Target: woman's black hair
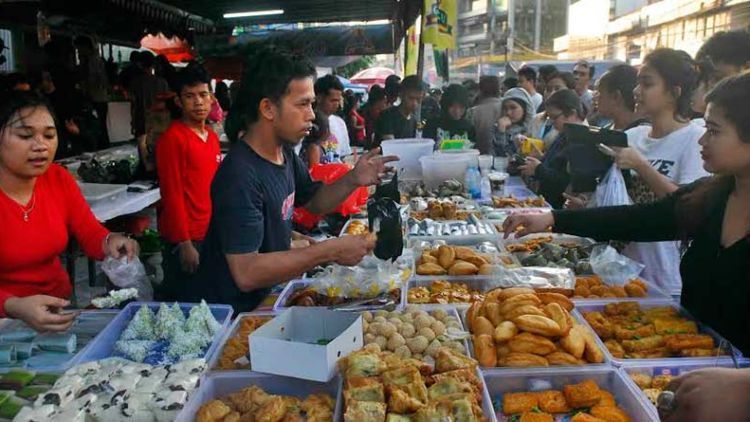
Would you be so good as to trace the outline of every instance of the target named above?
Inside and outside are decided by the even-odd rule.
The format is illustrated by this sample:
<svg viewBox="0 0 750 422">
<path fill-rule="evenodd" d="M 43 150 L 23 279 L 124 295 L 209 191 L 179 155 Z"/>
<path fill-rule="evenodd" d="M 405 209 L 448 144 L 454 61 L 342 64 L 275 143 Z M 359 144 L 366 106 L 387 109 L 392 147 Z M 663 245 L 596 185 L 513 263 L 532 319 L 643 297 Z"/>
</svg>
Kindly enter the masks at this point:
<svg viewBox="0 0 750 422">
<path fill-rule="evenodd" d="M 705 182 L 699 184 L 691 191 L 681 197 L 676 207 L 678 225 L 684 237 L 695 235 L 703 227 L 714 211 L 724 201 L 735 185 L 735 179 L 733 175 L 718 175 Z M 750 108 L 746 107 L 747 100 L 750 96 L 750 73 L 744 73 L 721 80 L 706 96 L 705 102 L 718 108 L 726 119 L 735 129 L 742 143 L 750 143 Z"/>
<path fill-rule="evenodd" d="M 56 128 L 58 124 L 54 111 L 45 98 L 33 92 L 14 91 L 9 93 L 0 103 L 0 134 L 9 126 L 15 122 L 14 118 L 21 110 L 29 108 L 33 109 L 42 108 L 46 109 L 53 118 Z M 26 116 L 19 116 L 20 119 Z"/>
<path fill-rule="evenodd" d="M 631 111 L 635 111 L 635 101 L 633 92 L 637 84 L 637 70 L 632 66 L 625 64 L 620 64 L 611 68 L 601 76 L 598 82 L 598 89 L 612 93 L 619 92 L 627 109 Z"/>
<path fill-rule="evenodd" d="M 583 109 L 583 105 L 577 93 L 571 89 L 564 89 L 553 93 L 545 103 L 546 107 L 554 107 L 562 111 L 565 116 L 576 114 L 579 118 L 584 119 L 586 115 Z"/>
<path fill-rule="evenodd" d="M 667 87 L 674 95 L 676 102 L 676 107 L 675 114 L 679 117 L 685 119 L 689 118 L 692 114 L 691 100 L 693 92 L 697 86 L 698 78 L 698 74 L 695 68 L 695 63 L 689 55 L 683 51 L 666 48 L 660 48 L 647 55 L 644 60 L 644 64 L 654 69 L 661 77 L 664 80 Z M 680 94 L 676 96 L 675 89 L 680 87 Z"/>
<path fill-rule="evenodd" d="M 287 93 L 291 80 L 314 77 L 316 73 L 314 65 L 308 58 L 276 46 L 260 46 L 253 48 L 251 53 L 246 60 L 239 92 L 225 123 L 225 131 L 230 141 L 237 141 L 239 132 L 258 121 L 260 103 L 265 97 L 277 103 Z"/>
<path fill-rule="evenodd" d="M 556 72 L 549 75 L 546 80 L 548 82 L 553 79 L 558 78 L 562 80 L 568 89 L 575 89 L 575 79 L 574 75 L 570 72 Z"/>
<path fill-rule="evenodd" d="M 443 114 L 447 114 L 451 105 L 458 103 L 465 107 L 469 107 L 469 94 L 467 89 L 463 86 L 459 84 L 451 84 L 443 90 L 443 92 L 440 103 Z"/>
</svg>

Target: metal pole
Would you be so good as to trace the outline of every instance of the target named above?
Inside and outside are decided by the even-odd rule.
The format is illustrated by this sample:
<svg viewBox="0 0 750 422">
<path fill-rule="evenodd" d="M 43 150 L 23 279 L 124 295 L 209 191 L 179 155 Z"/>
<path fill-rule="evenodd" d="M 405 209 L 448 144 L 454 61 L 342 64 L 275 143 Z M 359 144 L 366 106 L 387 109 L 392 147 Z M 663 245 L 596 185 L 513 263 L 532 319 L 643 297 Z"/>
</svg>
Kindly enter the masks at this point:
<svg viewBox="0 0 750 422">
<path fill-rule="evenodd" d="M 541 34 L 541 0 L 536 0 L 535 9 L 535 22 L 534 45 L 534 50 L 538 52 L 540 48 Z"/>
<path fill-rule="evenodd" d="M 506 51 L 507 49 L 506 57 L 507 55 L 506 65 L 512 60 L 512 56 L 514 47 L 514 29 L 515 25 L 514 21 L 515 19 L 514 0 L 508 0 L 507 4 L 508 10 L 507 17 L 508 15 L 508 23 L 507 25 L 508 29 L 506 45 Z"/>
<path fill-rule="evenodd" d="M 490 9 L 490 19 L 489 23 L 490 27 L 488 32 L 490 37 L 490 49 L 489 51 L 490 57 L 494 56 L 495 46 L 496 17 L 496 9 L 495 0 L 488 0 L 488 6 Z"/>
</svg>

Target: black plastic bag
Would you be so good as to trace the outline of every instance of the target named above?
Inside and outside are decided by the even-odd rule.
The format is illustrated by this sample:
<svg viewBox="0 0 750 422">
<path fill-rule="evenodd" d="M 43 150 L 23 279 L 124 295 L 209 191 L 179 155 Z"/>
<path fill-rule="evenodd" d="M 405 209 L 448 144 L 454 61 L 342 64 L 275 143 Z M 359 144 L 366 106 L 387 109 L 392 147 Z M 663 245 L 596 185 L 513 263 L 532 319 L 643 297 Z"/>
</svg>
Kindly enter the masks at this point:
<svg viewBox="0 0 750 422">
<path fill-rule="evenodd" d="M 398 204 L 401 200 L 401 196 L 398 187 L 398 176 L 395 171 L 391 180 L 385 183 L 379 184 L 376 188 L 375 192 L 371 198 L 376 200 L 383 199 L 389 199 L 396 202 Z"/>
<path fill-rule="evenodd" d="M 375 233 L 377 237 L 374 254 L 379 259 L 395 261 L 402 254 L 403 248 L 403 244 L 402 221 L 398 203 L 388 198 L 382 198 L 378 199 L 372 198 L 367 203 L 369 228 L 371 233 Z"/>
</svg>

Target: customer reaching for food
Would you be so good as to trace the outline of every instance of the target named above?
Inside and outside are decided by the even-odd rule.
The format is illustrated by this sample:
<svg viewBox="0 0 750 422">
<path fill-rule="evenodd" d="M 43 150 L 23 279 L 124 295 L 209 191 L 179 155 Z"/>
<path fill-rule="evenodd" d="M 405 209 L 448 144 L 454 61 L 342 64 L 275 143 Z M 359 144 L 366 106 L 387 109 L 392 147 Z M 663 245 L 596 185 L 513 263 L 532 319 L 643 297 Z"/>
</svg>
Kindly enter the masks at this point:
<svg viewBox="0 0 750 422">
<path fill-rule="evenodd" d="M 681 303 L 697 318 L 715 329 L 746 354 L 750 352 L 750 298 L 750 179 L 750 109 L 744 105 L 750 94 L 750 74 L 744 74 L 721 81 L 707 96 L 706 132 L 699 140 L 704 169 L 716 176 L 701 179 L 668 195 L 653 203 L 579 210 L 558 210 L 543 214 L 514 214 L 505 221 L 504 228 L 506 237 L 520 227 L 519 236 L 549 230 L 594 238 L 598 240 L 621 240 L 647 242 L 670 240 L 692 240 L 682 259 L 680 268 L 683 279 Z"/>
<path fill-rule="evenodd" d="M 312 106 L 315 99 L 313 84 L 315 68 L 308 59 L 277 49 L 263 48 L 248 62 L 240 94 L 229 115 L 226 128 L 229 139 L 236 140 L 220 166 L 212 185 L 213 212 L 201 256 L 201 265 L 197 279 L 189 284 L 183 293 L 189 302 L 204 299 L 209 302 L 230 304 L 239 312 L 253 309 L 262 301 L 272 286 L 289 280 L 322 263 L 335 262 L 344 265 L 355 265 L 374 248 L 374 240 L 368 236 L 348 236 L 316 243 L 308 247 L 291 249 L 292 235 L 292 215 L 295 206 L 305 206 L 311 213 L 324 214 L 335 208 L 357 188 L 377 184 L 389 169 L 386 164 L 398 157 L 381 157 L 376 148 L 361 156 L 353 169 L 335 183 L 327 185 L 312 181 L 306 167 L 292 149 L 310 132 L 315 116 Z M 241 130 L 245 133 L 240 139 L 236 136 Z"/>
<path fill-rule="evenodd" d="M 96 220 L 74 179 L 65 168 L 52 163 L 58 144 L 58 133 L 52 111 L 43 99 L 28 93 L 13 93 L 0 103 L 0 219 L 3 223 L 3 232 L 0 238 L 0 316 L 20 319 L 37 331 L 63 331 L 70 327 L 75 317 L 75 313 L 63 313 L 62 309 L 70 304 L 68 298 L 72 293 L 71 283 L 59 257 L 65 250 L 71 236 L 75 238 L 87 256 L 99 260 L 107 256 L 132 258 L 138 254 L 137 243 L 122 235 L 110 233 Z"/>
</svg>

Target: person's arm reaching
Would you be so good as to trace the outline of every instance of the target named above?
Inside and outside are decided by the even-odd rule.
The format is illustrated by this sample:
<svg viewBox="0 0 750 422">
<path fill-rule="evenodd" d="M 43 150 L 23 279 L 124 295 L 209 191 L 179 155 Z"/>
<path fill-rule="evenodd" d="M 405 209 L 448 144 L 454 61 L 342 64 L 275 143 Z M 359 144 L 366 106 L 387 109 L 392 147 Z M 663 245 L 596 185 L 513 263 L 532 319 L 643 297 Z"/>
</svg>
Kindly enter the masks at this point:
<svg viewBox="0 0 750 422">
<path fill-rule="evenodd" d="M 555 232 L 593 238 L 600 241 L 613 240 L 636 241 L 658 241 L 673 240 L 678 237 L 678 231 L 675 212 L 676 198 L 674 194 L 663 199 L 647 204 L 574 210 L 556 210 L 550 213 L 538 214 L 512 214 L 503 224 L 504 232 L 506 238 L 521 227 L 517 234 L 518 238 L 527 234 L 547 231 L 551 228 Z"/>
<path fill-rule="evenodd" d="M 354 169 L 333 184 L 320 187 L 305 206 L 312 213 L 321 215 L 329 212 L 334 209 L 350 195 L 357 188 L 378 184 L 389 170 L 386 164 L 393 161 L 397 161 L 399 157 L 391 156 L 380 156 L 380 148 L 376 148 L 362 155 L 355 165 Z"/>
<path fill-rule="evenodd" d="M 679 186 L 668 178 L 657 171 L 639 151 L 633 148 L 611 148 L 605 145 L 600 145 L 599 148 L 601 152 L 612 157 L 620 168 L 624 170 L 631 169 L 637 172 L 649 188 L 653 191 L 657 198 L 661 198 L 678 190 Z"/>
<path fill-rule="evenodd" d="M 293 249 L 286 251 L 266 253 L 226 254 L 229 269 L 236 284 L 240 290 L 247 292 L 257 289 L 266 288 L 292 279 L 320 264 L 334 262 L 344 265 L 355 265 L 374 248 L 374 238 L 365 236 L 345 236 L 314 244 L 308 247 Z"/>
</svg>

